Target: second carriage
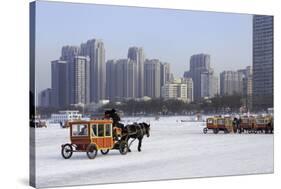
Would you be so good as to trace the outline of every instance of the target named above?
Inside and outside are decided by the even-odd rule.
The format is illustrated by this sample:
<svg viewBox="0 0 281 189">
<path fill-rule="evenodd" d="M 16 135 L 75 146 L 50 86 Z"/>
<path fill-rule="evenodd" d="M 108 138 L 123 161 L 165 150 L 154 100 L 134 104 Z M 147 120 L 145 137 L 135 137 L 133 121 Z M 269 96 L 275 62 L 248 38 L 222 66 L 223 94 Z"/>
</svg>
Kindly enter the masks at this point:
<svg viewBox="0 0 281 189">
<path fill-rule="evenodd" d="M 203 130 L 204 135 L 205 134 L 209 131 L 207 130 L 212 130 L 214 134 L 216 134 L 220 132 L 218 131 L 223 131 L 225 133 L 232 133 L 232 132 L 236 133 L 237 131 L 237 129 L 234 123 L 233 124 L 233 119 L 230 117 L 226 117 L 214 116 L 216 117 L 211 117 L 207 118 L 206 122 L 206 126 Z"/>
</svg>

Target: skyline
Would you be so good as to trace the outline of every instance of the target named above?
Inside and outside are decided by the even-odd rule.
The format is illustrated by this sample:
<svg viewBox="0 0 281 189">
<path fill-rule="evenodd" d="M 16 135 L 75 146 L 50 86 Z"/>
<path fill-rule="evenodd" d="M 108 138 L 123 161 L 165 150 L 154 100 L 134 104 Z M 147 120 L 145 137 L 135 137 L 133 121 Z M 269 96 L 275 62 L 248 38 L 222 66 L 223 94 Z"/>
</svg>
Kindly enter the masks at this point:
<svg viewBox="0 0 281 189">
<path fill-rule="evenodd" d="M 37 93 L 43 89 L 50 87 L 50 73 L 51 67 L 50 62 L 54 60 L 59 59 L 62 46 L 67 45 L 79 45 L 89 39 L 96 38 L 103 40 L 105 47 L 105 60 L 114 59 L 126 58 L 129 47 L 134 46 L 144 47 L 145 58 L 152 59 L 156 58 L 171 64 L 171 72 L 177 77 L 182 77 L 184 72 L 189 70 L 189 62 L 190 58 L 193 54 L 206 53 L 211 55 L 211 63 L 217 76 L 224 70 L 235 70 L 244 68 L 247 66 L 252 66 L 252 15 L 243 14 L 221 13 L 195 11 L 130 7 L 69 3 L 47 2 L 37 2 L 36 27 L 36 66 L 36 82 Z"/>
</svg>

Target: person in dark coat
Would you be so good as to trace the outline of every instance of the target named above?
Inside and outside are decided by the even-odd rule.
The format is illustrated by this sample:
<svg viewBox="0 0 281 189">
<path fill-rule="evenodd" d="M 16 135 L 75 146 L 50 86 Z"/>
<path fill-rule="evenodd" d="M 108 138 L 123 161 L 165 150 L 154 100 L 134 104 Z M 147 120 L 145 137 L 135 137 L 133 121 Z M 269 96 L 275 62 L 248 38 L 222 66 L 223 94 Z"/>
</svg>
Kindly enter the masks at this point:
<svg viewBox="0 0 281 189">
<path fill-rule="evenodd" d="M 105 111 L 105 118 L 111 118 L 113 121 L 113 126 L 123 129 L 124 129 L 124 126 L 121 122 L 120 124 L 120 120 L 121 120 L 119 115 L 118 114 L 115 109 L 111 109 L 113 110 L 109 110 Z"/>
</svg>

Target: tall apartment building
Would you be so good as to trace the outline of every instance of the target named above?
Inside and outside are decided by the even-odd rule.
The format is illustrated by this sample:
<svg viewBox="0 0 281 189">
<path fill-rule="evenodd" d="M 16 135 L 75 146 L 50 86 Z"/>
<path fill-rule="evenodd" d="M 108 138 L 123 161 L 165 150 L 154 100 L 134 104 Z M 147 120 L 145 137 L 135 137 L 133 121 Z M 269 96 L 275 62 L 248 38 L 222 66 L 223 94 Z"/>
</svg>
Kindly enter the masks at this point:
<svg viewBox="0 0 281 189">
<path fill-rule="evenodd" d="M 134 98 L 137 96 L 137 92 L 136 88 L 138 80 L 137 81 L 138 76 L 137 71 L 137 64 L 133 61 L 129 59 L 119 59 L 118 61 L 117 59 L 115 66 L 116 66 L 115 71 L 115 79 L 113 78 L 114 79 L 108 82 L 116 82 L 117 86 L 116 84 L 115 98 L 122 98 L 120 99 L 127 98 Z M 109 84 L 113 86 L 113 83 Z"/>
<path fill-rule="evenodd" d="M 162 63 L 161 61 L 160 68 L 160 83 L 161 87 L 167 83 L 171 80 L 170 65 L 169 63 Z"/>
<path fill-rule="evenodd" d="M 253 18 L 253 107 L 257 110 L 261 110 L 261 109 L 265 110 L 268 108 L 273 107 L 273 16 L 258 15 L 254 15 Z"/>
<path fill-rule="evenodd" d="M 80 53 L 78 53 L 82 56 L 88 56 L 90 59 L 90 102 L 97 102 L 100 100 L 105 99 L 106 81 L 106 75 L 105 54 L 105 50 L 104 45 L 102 41 L 97 39 L 92 39 L 85 42 L 87 43 L 82 43 L 80 47 Z"/>
<path fill-rule="evenodd" d="M 147 96 L 154 98 L 158 98 L 160 97 L 161 89 L 161 80 L 160 71 L 161 67 L 160 62 L 158 59 L 154 59 L 150 60 L 146 60 L 144 66 L 144 95 Z"/>
<path fill-rule="evenodd" d="M 220 75 L 220 94 L 223 96 L 237 94 L 242 94 L 240 88 L 240 84 L 243 80 L 242 79 L 239 75 L 237 71 L 223 71 Z"/>
<path fill-rule="evenodd" d="M 193 92 L 194 100 L 200 100 L 201 98 L 212 97 L 216 94 L 218 93 L 218 86 L 217 82 L 218 80 L 216 76 L 215 77 L 214 72 L 210 65 L 210 55 L 206 54 L 195 54 L 197 55 L 192 55 L 190 59 L 190 67 L 189 71 L 185 72 L 184 75 L 185 78 L 192 78 L 194 87 Z"/>
<path fill-rule="evenodd" d="M 67 62 L 62 60 L 56 60 L 51 62 L 51 78 L 52 98 L 52 106 L 58 108 L 64 107 L 67 106 L 67 97 L 66 99 L 67 93 L 67 85 L 66 87 L 67 79 Z"/>
<path fill-rule="evenodd" d="M 107 79 L 106 80 L 106 98 L 110 100 L 117 100 L 129 98 L 136 98 L 137 96 L 138 77 L 137 70 L 137 65 L 133 60 L 129 59 L 120 59 L 116 60 L 108 60 L 106 64 Z"/>
<path fill-rule="evenodd" d="M 69 62 L 69 74 L 70 80 L 68 81 L 69 83 L 69 92 L 70 90 L 69 97 L 69 104 L 88 104 L 90 101 L 90 74 L 89 63 L 89 59 L 88 57 L 80 56 L 75 56 L 73 61 Z"/>
<path fill-rule="evenodd" d="M 193 102 L 194 98 L 193 95 L 193 91 L 194 85 L 193 87 L 193 82 L 192 78 L 181 78 L 181 82 L 186 84 L 187 86 L 187 95 L 188 101 L 186 102 Z"/>
<path fill-rule="evenodd" d="M 106 63 L 106 99 L 110 100 L 114 100 L 116 96 L 116 93 L 118 85 L 116 78 L 117 78 L 117 75 L 119 75 L 116 70 L 116 60 L 108 60 Z"/>
<path fill-rule="evenodd" d="M 136 97 L 143 97 L 144 95 L 144 58 L 145 60 L 143 48 L 139 47 L 131 47 L 128 49 L 128 53 L 127 58 L 131 60 L 137 64 L 137 80 L 138 80 L 136 88 Z"/>
<path fill-rule="evenodd" d="M 202 72 L 201 75 L 201 98 L 211 98 L 218 94 L 218 79 L 214 74 L 213 69 L 208 70 L 210 71 Z"/>
<path fill-rule="evenodd" d="M 79 52 L 80 50 L 78 46 L 72 46 L 66 45 L 68 46 L 63 46 L 61 50 L 61 55 L 60 60 L 65 61 L 66 63 L 66 80 L 65 84 L 66 90 L 66 94 L 64 98 L 65 98 L 67 106 L 68 105 L 73 104 L 73 96 L 71 96 L 72 91 L 71 93 L 70 83 L 72 83 L 74 82 L 74 78 L 72 73 L 74 73 L 73 67 L 70 66 L 74 64 L 74 61 L 75 57 L 79 55 Z"/>
</svg>

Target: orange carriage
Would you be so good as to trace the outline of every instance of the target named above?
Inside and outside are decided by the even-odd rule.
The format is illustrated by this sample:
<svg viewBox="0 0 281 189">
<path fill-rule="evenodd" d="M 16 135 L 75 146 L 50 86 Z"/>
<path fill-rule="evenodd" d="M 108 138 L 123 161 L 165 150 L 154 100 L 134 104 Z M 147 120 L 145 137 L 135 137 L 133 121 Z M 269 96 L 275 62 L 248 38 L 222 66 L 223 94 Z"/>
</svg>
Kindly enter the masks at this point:
<svg viewBox="0 0 281 189">
<path fill-rule="evenodd" d="M 208 126 L 203 129 L 203 133 L 205 134 L 209 131 L 207 130 L 213 130 L 213 133 L 217 134 L 220 131 L 224 131 L 224 133 L 236 132 L 236 130 L 233 126 L 233 123 L 231 118 L 229 117 L 218 117 L 217 116 L 213 117 L 207 118 L 206 125 Z"/>
<path fill-rule="evenodd" d="M 96 156 L 99 150 L 103 155 L 107 154 L 110 150 L 114 149 L 118 150 L 124 156 L 128 151 L 128 146 L 126 136 L 122 136 L 122 131 L 118 128 L 113 128 L 113 124 L 112 120 L 108 119 L 95 119 L 97 120 L 83 121 L 81 120 L 77 121 L 73 121 L 69 122 L 70 134 L 70 142 L 62 145 L 61 153 L 64 159 L 68 159 L 72 156 L 73 152 L 86 152 L 89 159 L 94 159 Z M 115 134 L 112 132 L 116 132 Z"/>
</svg>

